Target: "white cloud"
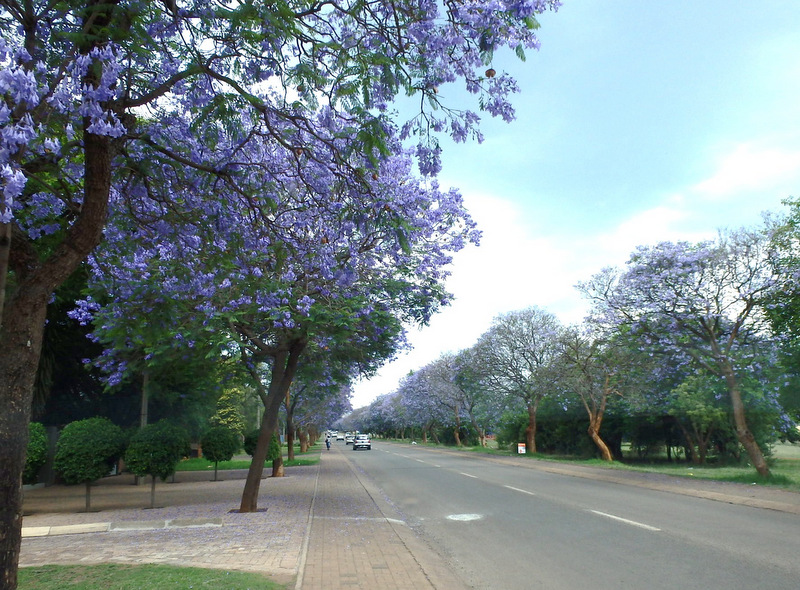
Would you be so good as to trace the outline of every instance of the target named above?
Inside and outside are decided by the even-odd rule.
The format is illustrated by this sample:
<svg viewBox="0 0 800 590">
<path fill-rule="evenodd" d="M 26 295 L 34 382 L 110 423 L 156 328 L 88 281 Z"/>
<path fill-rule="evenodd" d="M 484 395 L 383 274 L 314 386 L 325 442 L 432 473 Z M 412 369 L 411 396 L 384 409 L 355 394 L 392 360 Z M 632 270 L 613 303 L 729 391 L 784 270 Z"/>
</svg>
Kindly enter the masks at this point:
<svg viewBox="0 0 800 590">
<path fill-rule="evenodd" d="M 768 190 L 800 174 L 800 151 L 784 151 L 773 148 L 759 148 L 749 144 L 741 144 L 719 160 L 715 174 L 694 186 L 693 191 L 705 196 L 719 198 L 749 190 Z"/>
</svg>

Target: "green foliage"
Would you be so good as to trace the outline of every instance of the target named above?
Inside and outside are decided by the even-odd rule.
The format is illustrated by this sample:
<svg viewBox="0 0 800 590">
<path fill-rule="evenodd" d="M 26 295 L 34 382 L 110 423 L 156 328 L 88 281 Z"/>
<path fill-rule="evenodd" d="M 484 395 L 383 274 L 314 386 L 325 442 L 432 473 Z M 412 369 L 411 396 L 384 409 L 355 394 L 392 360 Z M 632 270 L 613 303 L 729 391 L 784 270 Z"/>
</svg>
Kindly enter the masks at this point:
<svg viewBox="0 0 800 590">
<path fill-rule="evenodd" d="M 70 423 L 63 429 L 57 443 L 54 466 L 67 484 L 89 483 L 108 474 L 114 463 L 123 452 L 123 437 L 121 429 L 106 418 L 96 417 Z"/>
<path fill-rule="evenodd" d="M 125 455 L 126 465 L 131 472 L 138 476 L 146 476 L 159 477 L 163 480 L 172 475 L 179 460 L 184 456 L 189 443 L 188 437 L 185 431 L 163 420 L 153 424 L 147 425 L 141 429 L 132 437 Z"/>
<path fill-rule="evenodd" d="M 240 436 L 244 434 L 245 427 L 245 423 L 242 410 L 244 403 L 244 393 L 238 389 L 228 389 L 221 394 L 217 402 L 217 408 L 215 413 L 209 420 L 210 425 L 224 427 L 235 432 Z"/>
<path fill-rule="evenodd" d="M 281 444 L 277 436 L 273 434 L 266 459 L 268 461 L 277 459 L 282 456 Z M 255 451 L 259 433 L 257 429 L 245 436 L 244 443 L 244 449 L 246 453 L 252 457 Z"/>
<path fill-rule="evenodd" d="M 528 422 L 527 412 L 521 411 L 515 412 L 505 412 L 501 418 L 498 429 L 496 433 L 496 439 L 499 447 L 504 448 L 516 447 L 517 443 L 525 440 L 525 432 Z"/>
<path fill-rule="evenodd" d="M 243 444 L 244 452 L 252 457 L 254 454 L 260 430 L 256 429 L 251 431 L 245 435 Z"/>
<path fill-rule="evenodd" d="M 23 484 L 35 484 L 37 481 L 38 472 L 45 463 L 48 455 L 48 443 L 46 431 L 43 425 L 37 422 L 31 422 L 29 425 L 29 440 L 27 448 L 26 464 L 23 474 Z"/>
<path fill-rule="evenodd" d="M 201 440 L 202 451 L 205 458 L 215 463 L 222 461 L 227 461 L 241 448 L 241 440 L 240 436 L 236 431 L 224 426 L 215 426 L 208 430 L 203 436 Z"/>
<path fill-rule="evenodd" d="M 279 439 L 277 435 L 273 434 L 270 443 L 267 455 L 267 460 L 273 460 L 280 459 L 282 455 L 281 445 Z"/>
</svg>

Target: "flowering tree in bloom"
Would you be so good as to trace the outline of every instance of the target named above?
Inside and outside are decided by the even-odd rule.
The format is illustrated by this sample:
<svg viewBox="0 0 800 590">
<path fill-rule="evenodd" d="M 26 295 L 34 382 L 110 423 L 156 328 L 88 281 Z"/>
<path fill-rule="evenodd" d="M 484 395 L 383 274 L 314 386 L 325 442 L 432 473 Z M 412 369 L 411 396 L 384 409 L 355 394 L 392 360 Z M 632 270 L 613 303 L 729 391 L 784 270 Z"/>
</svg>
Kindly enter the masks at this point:
<svg viewBox="0 0 800 590">
<path fill-rule="evenodd" d="M 399 92 L 427 97 L 417 117 L 400 127 L 401 138 L 418 137 L 416 155 L 423 174 L 434 174 L 440 167 L 435 132 L 446 131 L 459 141 L 479 134 L 474 112 L 439 107 L 439 86 L 461 79 L 488 113 L 511 120 L 510 94 L 517 90 L 512 79 L 486 66 L 495 50 L 507 45 L 521 52 L 537 46 L 535 14 L 558 5 L 556 0 L 454 3 L 362 2 L 332 4 L 293 0 L 265 3 L 253 0 L 235 3 L 182 0 L 159 3 L 131 0 L 59 2 L 9 0 L 0 6 L 0 189 L 0 309 L 3 356 L 0 360 L 0 461 L 5 466 L 0 481 L 0 519 L 4 530 L 0 558 L 4 586 L 15 587 L 21 508 L 18 474 L 22 472 L 30 401 L 47 302 L 51 294 L 101 240 L 110 203 L 146 216 L 137 220 L 156 225 L 160 218 L 138 207 L 139 198 L 150 196 L 165 210 L 188 199 L 213 196 L 222 187 L 248 201 L 256 201 L 255 190 L 274 182 L 309 184 L 304 174 L 308 161 L 316 162 L 342 183 L 363 189 L 370 172 L 359 153 L 372 165 L 389 152 L 389 104 Z M 292 166 L 274 169 L 260 149 L 244 149 L 255 140 L 284 155 Z M 212 207 L 206 211 L 210 225 L 216 222 Z"/>
<path fill-rule="evenodd" d="M 536 419 L 539 405 L 544 396 L 555 394 L 558 377 L 555 361 L 559 353 L 559 339 L 563 328 L 555 316 L 534 306 L 527 309 L 506 313 L 495 318 L 489 330 L 481 336 L 475 347 L 475 352 L 480 361 L 486 385 L 498 395 L 520 399 L 525 405 L 528 415 L 528 425 L 526 429 L 526 453 L 536 453 Z"/>
<path fill-rule="evenodd" d="M 603 334 L 599 327 L 595 326 L 572 327 L 564 331 L 560 343 L 560 353 L 557 360 L 560 386 L 567 396 L 576 396 L 586 411 L 589 422 L 588 433 L 604 460 L 610 461 L 614 459 L 612 451 L 602 437 L 600 432 L 609 402 L 616 397 L 627 397 L 634 403 L 630 398 L 639 393 L 640 384 L 653 374 L 648 372 L 651 358 L 634 350 L 628 338 L 621 332 Z"/>
<path fill-rule="evenodd" d="M 440 403 L 435 393 L 434 385 L 431 379 L 430 371 L 423 368 L 404 377 L 399 383 L 396 395 L 399 402 L 397 409 L 401 415 L 397 415 L 397 420 L 402 418 L 413 428 L 420 428 L 423 443 L 427 442 L 427 437 L 430 432 L 434 439 L 438 444 L 438 438 L 435 426 L 447 423 L 449 417 L 445 407 Z"/>
<path fill-rule="evenodd" d="M 639 248 L 632 256 L 625 272 L 607 269 L 579 287 L 592 300 L 596 317 L 607 325 L 625 326 L 641 337 L 643 349 L 668 353 L 682 359 L 685 364 L 693 363 L 724 381 L 730 399 L 737 438 L 760 475 L 769 476 L 769 469 L 763 452 L 749 427 L 741 383 L 752 373 L 760 371 L 759 361 L 763 360 L 765 347 L 770 348 L 769 331 L 761 305 L 772 292 L 780 288 L 780 278 L 770 261 L 771 253 L 768 236 L 758 231 L 741 230 L 720 235 L 716 241 L 695 244 L 683 243 L 662 243 L 656 246 Z"/>
<path fill-rule="evenodd" d="M 485 67 L 495 50 L 507 45 L 519 50 L 537 47 L 535 14 L 558 5 L 558 1 L 476 2 L 465 4 L 382 2 L 331 4 L 300 1 L 226 3 L 191 0 L 156 3 L 139 0 L 103 2 L 3 2 L 0 8 L 0 127 L 0 300 L 3 355 L 0 361 L 0 399 L 3 405 L 0 446 L 4 468 L 0 489 L 4 535 L 0 556 L 5 586 L 14 587 L 19 542 L 20 496 L 17 474 L 22 472 L 31 393 L 47 302 L 52 292 L 101 240 L 110 203 L 146 217 L 137 220 L 156 225 L 160 219 L 137 205 L 142 196 L 152 197 L 164 210 L 198 196 L 210 197 L 223 187 L 245 200 L 257 200 L 253 190 L 273 182 L 311 183 L 305 179 L 306 163 L 314 161 L 340 182 L 365 189 L 370 166 L 389 153 L 389 103 L 397 93 L 420 94 L 439 107 L 438 87 L 461 78 L 487 112 L 508 119 L 514 117 L 508 98 L 516 89 L 512 78 Z M 421 172 L 432 175 L 440 167 L 435 132 L 446 131 L 459 141 L 479 134 L 474 112 L 444 108 L 429 110 L 426 101 L 416 118 L 399 128 L 402 137 L 418 137 L 416 152 Z M 284 154 L 288 167 L 274 169 L 259 149 L 244 149 L 254 140 Z"/>
<path fill-rule="evenodd" d="M 461 351 L 453 357 L 453 381 L 459 390 L 463 408 L 470 420 L 473 427 L 478 434 L 481 446 L 486 446 L 486 431 L 493 428 L 499 423 L 504 407 L 504 399 L 492 395 L 492 391 L 485 384 L 484 368 L 474 347 Z"/>
</svg>

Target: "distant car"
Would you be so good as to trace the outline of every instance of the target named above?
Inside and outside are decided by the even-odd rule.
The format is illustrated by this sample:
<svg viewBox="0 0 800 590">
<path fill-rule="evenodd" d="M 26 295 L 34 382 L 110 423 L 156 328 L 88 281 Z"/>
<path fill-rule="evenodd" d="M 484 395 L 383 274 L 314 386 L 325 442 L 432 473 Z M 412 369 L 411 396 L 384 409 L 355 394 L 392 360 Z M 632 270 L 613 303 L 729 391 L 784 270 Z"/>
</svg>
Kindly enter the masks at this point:
<svg viewBox="0 0 800 590">
<path fill-rule="evenodd" d="M 366 448 L 367 450 L 371 450 L 371 440 L 368 434 L 357 434 L 353 442 L 353 450 L 360 448 Z"/>
<path fill-rule="evenodd" d="M 349 444 L 353 443 L 355 437 L 356 436 L 350 433 L 347 433 L 345 436 L 345 443 L 348 444 Z"/>
<path fill-rule="evenodd" d="M 337 432 L 336 436 L 336 440 L 338 441 L 341 440 L 345 440 L 345 436 L 344 433 L 340 432 Z"/>
</svg>

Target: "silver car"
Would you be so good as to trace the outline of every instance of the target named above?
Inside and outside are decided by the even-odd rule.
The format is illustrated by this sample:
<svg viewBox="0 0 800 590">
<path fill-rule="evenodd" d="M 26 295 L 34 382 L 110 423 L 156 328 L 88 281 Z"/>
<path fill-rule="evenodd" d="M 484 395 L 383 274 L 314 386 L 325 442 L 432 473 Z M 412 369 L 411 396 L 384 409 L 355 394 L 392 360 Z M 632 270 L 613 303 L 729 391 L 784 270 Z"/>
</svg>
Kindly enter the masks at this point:
<svg viewBox="0 0 800 590">
<path fill-rule="evenodd" d="M 367 450 L 371 450 L 371 440 L 368 434 L 357 434 L 354 440 L 352 449 L 355 450 L 359 448 L 366 448 Z"/>
</svg>

